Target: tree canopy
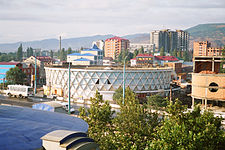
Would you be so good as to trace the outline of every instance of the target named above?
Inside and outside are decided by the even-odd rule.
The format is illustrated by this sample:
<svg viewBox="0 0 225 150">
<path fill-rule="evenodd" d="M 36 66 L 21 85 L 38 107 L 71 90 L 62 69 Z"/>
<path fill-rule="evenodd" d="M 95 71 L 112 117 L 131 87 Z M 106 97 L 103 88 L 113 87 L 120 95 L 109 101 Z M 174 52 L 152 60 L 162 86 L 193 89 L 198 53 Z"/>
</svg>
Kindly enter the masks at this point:
<svg viewBox="0 0 225 150">
<path fill-rule="evenodd" d="M 21 43 L 19 47 L 18 46 L 17 55 L 17 60 L 22 61 L 23 57 L 23 48 Z"/>
<path fill-rule="evenodd" d="M 9 84 L 24 84 L 25 78 L 26 78 L 26 74 L 20 69 L 17 67 L 13 67 L 15 68 L 10 68 L 10 70 L 6 72 L 6 79 Z"/>
</svg>

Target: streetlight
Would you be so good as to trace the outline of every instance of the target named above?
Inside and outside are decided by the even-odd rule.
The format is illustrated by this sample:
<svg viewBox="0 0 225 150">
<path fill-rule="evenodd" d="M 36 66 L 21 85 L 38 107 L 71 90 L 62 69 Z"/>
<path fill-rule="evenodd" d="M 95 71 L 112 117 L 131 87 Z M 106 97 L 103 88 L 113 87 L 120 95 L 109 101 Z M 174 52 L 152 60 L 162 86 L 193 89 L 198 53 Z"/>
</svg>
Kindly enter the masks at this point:
<svg viewBox="0 0 225 150">
<path fill-rule="evenodd" d="M 71 76 L 70 71 L 71 65 L 70 67 L 70 63 L 69 61 L 68 73 L 69 77 L 68 78 L 68 99 L 69 97 L 68 102 L 68 113 L 70 116 L 70 80 Z"/>
<path fill-rule="evenodd" d="M 125 97 L 125 66 L 127 55 L 124 59 L 124 63 L 123 74 L 123 103 L 124 105 Z"/>
</svg>

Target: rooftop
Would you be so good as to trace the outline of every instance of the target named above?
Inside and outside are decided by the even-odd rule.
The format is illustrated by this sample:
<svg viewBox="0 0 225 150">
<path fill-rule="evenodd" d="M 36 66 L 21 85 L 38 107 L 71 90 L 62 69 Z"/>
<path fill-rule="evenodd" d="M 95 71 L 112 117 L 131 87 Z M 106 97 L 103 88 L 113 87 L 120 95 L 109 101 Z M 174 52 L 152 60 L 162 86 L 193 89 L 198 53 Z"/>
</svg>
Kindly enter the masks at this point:
<svg viewBox="0 0 225 150">
<path fill-rule="evenodd" d="M 21 62 L 0 62 L 0 65 L 16 65 L 20 63 Z"/>
<path fill-rule="evenodd" d="M 80 53 L 74 53 L 67 55 L 70 56 L 96 56 L 96 55 L 89 53 L 82 54 Z"/>
<path fill-rule="evenodd" d="M 76 59 L 73 61 L 92 61 L 90 59 L 82 58 L 78 58 L 80 59 Z"/>
<path fill-rule="evenodd" d="M 94 44 L 92 48 L 88 49 L 81 50 L 84 51 L 104 51 L 100 49 L 97 47 L 98 46 Z"/>
<path fill-rule="evenodd" d="M 106 41 L 111 40 L 129 40 L 127 39 L 122 38 L 120 37 L 116 36 L 111 38 L 106 39 Z"/>
<path fill-rule="evenodd" d="M 174 56 L 156 56 L 154 57 L 158 60 L 169 61 L 178 61 L 178 59 Z"/>
<path fill-rule="evenodd" d="M 151 54 L 139 54 L 135 57 L 153 57 L 153 55 Z"/>
</svg>

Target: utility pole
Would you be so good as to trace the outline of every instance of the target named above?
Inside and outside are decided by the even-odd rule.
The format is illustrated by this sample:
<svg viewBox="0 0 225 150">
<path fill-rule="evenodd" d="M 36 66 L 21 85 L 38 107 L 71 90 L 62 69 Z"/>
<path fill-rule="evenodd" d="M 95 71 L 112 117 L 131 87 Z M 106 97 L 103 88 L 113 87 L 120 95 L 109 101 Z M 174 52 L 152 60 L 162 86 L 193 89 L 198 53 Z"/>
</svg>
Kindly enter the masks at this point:
<svg viewBox="0 0 225 150">
<path fill-rule="evenodd" d="M 125 97 L 125 67 L 127 55 L 124 59 L 124 63 L 123 72 L 123 103 L 124 105 Z"/>
<path fill-rule="evenodd" d="M 70 115 L 71 114 L 70 111 L 70 80 L 71 76 L 70 71 L 71 65 L 70 67 L 70 63 L 69 61 L 68 73 L 69 77 L 68 78 L 68 99 L 69 97 L 68 102 L 68 114 Z"/>
<path fill-rule="evenodd" d="M 34 96 L 36 94 L 37 82 L 36 84 L 37 80 L 37 65 L 36 58 L 37 60 L 36 56 L 37 57 L 35 52 L 35 77 L 34 90 Z"/>
<path fill-rule="evenodd" d="M 61 52 L 61 36 L 59 37 L 60 39 L 59 43 L 60 42 L 59 44 L 60 44 L 59 47 L 60 45 L 60 52 Z"/>
</svg>

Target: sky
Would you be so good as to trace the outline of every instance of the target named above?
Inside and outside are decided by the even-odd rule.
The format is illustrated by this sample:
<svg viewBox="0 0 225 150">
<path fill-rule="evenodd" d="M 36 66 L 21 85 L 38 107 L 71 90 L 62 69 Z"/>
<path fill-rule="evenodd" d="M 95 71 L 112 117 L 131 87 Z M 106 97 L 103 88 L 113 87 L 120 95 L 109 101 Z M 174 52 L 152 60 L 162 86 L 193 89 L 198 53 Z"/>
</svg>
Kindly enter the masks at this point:
<svg viewBox="0 0 225 150">
<path fill-rule="evenodd" d="M 153 30 L 164 29 L 186 29 L 198 24 L 209 23 L 225 23 L 225 0 L 0 0 L 0 43 L 10 43 L 14 42 L 39 40 L 51 38 L 57 38 L 61 35 L 63 39 L 67 38 L 97 35 L 113 34 L 120 36 L 138 33 L 148 33 Z"/>
</svg>

